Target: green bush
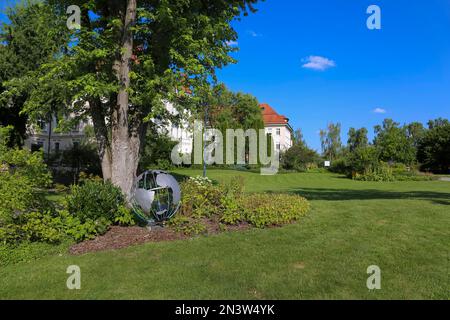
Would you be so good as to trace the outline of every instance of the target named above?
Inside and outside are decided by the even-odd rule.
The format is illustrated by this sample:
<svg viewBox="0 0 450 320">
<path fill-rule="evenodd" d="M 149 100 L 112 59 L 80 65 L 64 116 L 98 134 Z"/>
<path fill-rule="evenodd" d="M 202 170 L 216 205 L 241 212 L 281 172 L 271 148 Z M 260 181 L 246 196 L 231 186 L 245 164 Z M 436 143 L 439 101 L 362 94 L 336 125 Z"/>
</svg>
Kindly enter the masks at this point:
<svg viewBox="0 0 450 320">
<path fill-rule="evenodd" d="M 335 159 L 335 160 L 331 162 L 331 166 L 329 169 L 331 172 L 336 173 L 348 175 L 350 174 L 352 170 L 349 164 L 347 159 L 344 157 L 340 157 L 342 158 Z"/>
<path fill-rule="evenodd" d="M 296 195 L 278 194 L 243 194 L 243 181 L 237 178 L 226 184 L 213 184 L 210 180 L 201 178 L 192 178 L 182 183 L 183 196 L 181 209 L 177 216 L 168 222 L 169 226 L 188 235 L 198 235 L 207 231 L 206 223 L 219 224 L 219 230 L 227 225 L 238 225 L 242 223 L 247 223 L 259 228 L 287 224 L 297 220 L 309 211 L 309 204 L 306 199 Z"/>
<path fill-rule="evenodd" d="M 389 182 L 395 181 L 395 178 L 393 174 L 392 168 L 388 165 L 383 162 L 378 165 L 379 166 L 370 167 L 365 170 L 363 174 L 356 173 L 353 178 L 356 180 L 363 181 L 387 182 Z"/>
<path fill-rule="evenodd" d="M 111 225 L 117 225 L 128 226 L 136 224 L 131 210 L 126 207 L 125 199 L 119 188 L 116 187 L 109 182 L 105 182 L 95 179 L 93 180 L 85 180 L 82 185 L 72 187 L 71 192 L 66 198 L 66 205 L 69 217 L 66 219 L 68 228 L 65 232 L 77 241 L 83 241 L 105 233 Z"/>
<path fill-rule="evenodd" d="M 61 210 L 54 212 L 47 212 L 43 213 L 35 212 L 23 214 L 17 219 L 14 224 L 9 224 L 0 226 L 0 242 L 4 244 L 15 245 L 24 242 L 37 242 L 57 244 L 70 239 L 80 242 L 85 240 L 92 239 L 96 236 L 105 233 L 108 229 L 111 223 L 102 217 L 96 220 L 88 219 L 83 222 L 66 211 Z"/>
<path fill-rule="evenodd" d="M 190 217 L 183 216 L 181 215 L 177 215 L 169 222 L 169 226 L 171 226 L 175 231 L 185 233 L 183 234 L 190 235 L 199 235 L 205 233 L 206 229 L 206 225 L 205 225 L 204 221 Z"/>
<path fill-rule="evenodd" d="M 4 149 L 0 154 L 0 227 L 12 223 L 21 215 L 34 211 L 48 210 L 51 209 L 51 204 L 42 196 L 42 189 L 51 184 L 51 176 L 44 163 L 41 153 L 32 153 L 26 150 L 12 149 Z"/>
<path fill-rule="evenodd" d="M 320 158 L 316 151 L 310 149 L 303 143 L 296 143 L 289 149 L 281 154 L 280 164 L 283 169 L 289 171 L 300 172 L 304 172 L 309 170 L 309 169 L 317 167 L 317 162 L 318 164 Z"/>
<path fill-rule="evenodd" d="M 95 221 L 101 218 L 105 219 L 111 223 L 115 221 L 116 217 L 121 207 L 125 206 L 125 200 L 119 188 L 116 187 L 109 182 L 95 181 L 87 180 L 81 185 L 72 186 L 70 194 L 66 198 L 67 209 L 71 215 L 78 218 L 83 223 L 90 219 L 91 220 Z"/>
<path fill-rule="evenodd" d="M 423 174 L 418 171 L 403 164 L 395 164 L 391 165 L 381 162 L 376 165 L 367 169 L 361 174 L 358 173 L 354 174 L 353 179 L 361 181 L 389 182 L 398 181 L 428 181 L 436 179 L 433 175 L 427 174 Z"/>
<path fill-rule="evenodd" d="M 244 210 L 243 214 L 247 222 L 259 228 L 262 228 L 270 226 L 277 226 L 291 223 L 297 220 L 308 212 L 310 207 L 309 202 L 304 198 L 296 195 L 282 194 L 253 194 L 242 197 L 242 206 Z"/>
</svg>

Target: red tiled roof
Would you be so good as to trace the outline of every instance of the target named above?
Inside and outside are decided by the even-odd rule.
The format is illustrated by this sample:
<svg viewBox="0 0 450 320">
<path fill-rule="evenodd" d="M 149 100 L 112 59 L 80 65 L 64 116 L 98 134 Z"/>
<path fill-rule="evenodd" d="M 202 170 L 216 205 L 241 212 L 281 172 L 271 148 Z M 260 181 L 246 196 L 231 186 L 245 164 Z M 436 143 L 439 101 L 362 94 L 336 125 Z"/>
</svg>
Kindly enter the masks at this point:
<svg viewBox="0 0 450 320">
<path fill-rule="evenodd" d="M 260 107 L 262 112 L 264 123 L 267 125 L 273 125 L 278 124 L 285 125 L 289 125 L 289 119 L 283 115 L 279 115 L 271 106 L 265 103 L 261 104 L 260 103 Z"/>
</svg>

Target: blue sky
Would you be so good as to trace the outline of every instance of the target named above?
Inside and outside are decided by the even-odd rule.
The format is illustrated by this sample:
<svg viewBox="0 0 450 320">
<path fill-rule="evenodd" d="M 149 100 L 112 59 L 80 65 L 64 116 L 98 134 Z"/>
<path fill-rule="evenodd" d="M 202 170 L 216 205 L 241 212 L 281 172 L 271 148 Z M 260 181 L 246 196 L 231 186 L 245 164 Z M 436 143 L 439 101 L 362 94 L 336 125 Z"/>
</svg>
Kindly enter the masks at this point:
<svg viewBox="0 0 450 320">
<path fill-rule="evenodd" d="M 424 122 L 437 117 L 450 117 L 450 0 L 409 1 L 403 0 L 320 0 L 310 1 L 288 0 L 267 0 L 257 6 L 260 11 L 234 24 L 239 33 L 238 43 L 240 50 L 236 55 L 239 63 L 220 71 L 220 79 L 232 89 L 252 93 L 262 102 L 267 102 L 281 113 L 289 117 L 293 127 L 302 129 L 308 143 L 314 148 L 320 149 L 320 140 L 317 132 L 331 121 L 343 123 L 343 141 L 347 140 L 348 127 L 367 127 L 373 138 L 373 126 L 390 117 L 401 123 L 416 121 Z M 369 15 L 365 13 L 370 4 L 376 4 L 381 8 L 382 30 L 369 30 L 365 24 Z M 335 66 L 322 71 L 301 67 L 307 62 L 302 60 L 311 56 L 320 56 L 334 62 Z"/>
<path fill-rule="evenodd" d="M 344 142 L 349 127 L 367 127 L 373 138 L 373 126 L 388 117 L 402 123 L 417 121 L 425 122 L 436 117 L 450 118 L 450 0 L 369 0 L 319 0 L 311 1 L 289 0 L 268 0 L 257 4 L 258 12 L 242 19 L 234 24 L 239 34 L 238 44 L 240 51 L 234 55 L 239 63 L 229 66 L 219 72 L 219 78 L 233 90 L 247 92 L 256 96 L 260 102 L 268 103 L 281 113 L 289 117 L 294 128 L 301 128 L 309 145 L 316 149 L 320 148 L 319 130 L 326 127 L 329 121 L 342 122 Z M 373 3 L 381 8 L 382 30 L 369 30 L 366 26 L 366 9 Z M 0 0 L 0 10 L 4 8 L 11 0 Z M 326 70 L 317 70 L 321 66 Z"/>
</svg>

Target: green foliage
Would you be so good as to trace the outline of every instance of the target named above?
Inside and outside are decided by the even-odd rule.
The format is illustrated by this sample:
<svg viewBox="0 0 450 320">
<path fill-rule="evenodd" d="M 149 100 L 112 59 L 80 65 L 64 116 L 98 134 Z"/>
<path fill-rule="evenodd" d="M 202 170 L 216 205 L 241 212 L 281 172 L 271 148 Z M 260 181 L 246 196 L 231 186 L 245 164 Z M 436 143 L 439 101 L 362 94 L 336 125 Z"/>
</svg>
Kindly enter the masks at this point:
<svg viewBox="0 0 450 320">
<path fill-rule="evenodd" d="M 392 169 L 388 164 L 384 163 L 380 163 L 380 164 L 374 167 L 370 166 L 371 167 L 366 168 L 362 174 L 356 172 L 353 178 L 356 180 L 365 181 L 387 182 L 390 182 L 395 181 L 395 177 L 394 177 Z"/>
<path fill-rule="evenodd" d="M 243 197 L 243 205 L 245 220 L 256 227 L 261 228 L 272 226 L 278 226 L 294 222 L 307 213 L 311 207 L 305 198 L 296 195 L 280 194 L 253 194 Z"/>
<path fill-rule="evenodd" d="M 379 152 L 377 148 L 373 146 L 367 146 L 365 147 L 360 147 L 356 148 L 353 152 L 348 153 L 346 157 L 347 170 L 347 174 L 353 175 L 356 173 L 362 173 L 373 168 L 377 168 L 379 165 Z"/>
<path fill-rule="evenodd" d="M 319 162 L 319 155 L 313 150 L 308 148 L 305 144 L 301 143 L 296 143 L 289 149 L 285 152 L 281 154 L 281 160 L 280 162 L 283 169 L 287 170 L 291 170 L 299 172 L 304 172 L 311 168 Z"/>
<path fill-rule="evenodd" d="M 13 8 L 8 8 L 6 12 L 8 19 L 8 23 L 0 24 L 0 125 L 14 125 L 14 130 L 10 136 L 9 146 L 20 146 L 25 138 L 28 115 L 23 113 L 25 103 L 29 97 L 29 92 L 35 88 L 36 82 L 33 78 L 37 76 L 36 71 L 60 52 L 64 46 L 68 44 L 68 31 L 65 25 L 65 17 L 57 16 L 50 6 L 44 4 L 40 1 L 25 1 L 18 4 Z M 42 104 L 40 112 L 47 110 L 48 105 Z M 50 96 L 55 92 L 48 92 Z"/>
<path fill-rule="evenodd" d="M 32 153 L 24 148 L 23 150 L 17 149 L 5 149 L 0 155 L 0 163 L 4 169 L 8 169 L 12 173 L 22 176 L 27 179 L 31 186 L 35 188 L 43 188 L 51 185 L 51 176 L 45 163 L 44 162 L 42 153 Z"/>
<path fill-rule="evenodd" d="M 0 155 L 3 151 L 4 153 L 5 148 L 10 147 L 10 146 L 12 139 L 14 128 L 14 127 L 10 125 L 8 126 L 1 126 L 0 124 Z"/>
<path fill-rule="evenodd" d="M 171 226 L 175 231 L 183 233 L 186 235 L 199 235 L 205 233 L 207 229 L 205 223 L 202 221 L 197 219 L 193 219 L 185 216 L 179 215 L 176 216 L 176 217 L 169 222 L 169 226 Z"/>
<path fill-rule="evenodd" d="M 271 194 L 243 194 L 243 180 L 235 179 L 227 183 L 214 185 L 210 180 L 198 177 L 190 179 L 182 183 L 183 195 L 182 206 L 179 214 L 169 221 L 169 226 L 173 227 L 176 231 L 180 231 L 190 235 L 197 235 L 207 231 L 206 224 L 215 224 L 220 230 L 229 225 L 238 225 L 242 223 L 247 223 L 259 228 L 290 223 L 305 215 L 309 209 L 309 203 L 302 197 L 293 195 Z"/>
<path fill-rule="evenodd" d="M 430 129 L 426 131 L 422 139 L 420 140 L 418 148 L 418 160 L 422 165 L 422 170 L 431 171 L 437 173 L 450 173 L 450 122 L 443 119 L 439 119 L 429 123 Z"/>
<path fill-rule="evenodd" d="M 49 209 L 50 205 L 44 198 L 40 189 L 49 186 L 51 182 L 51 177 L 44 162 L 40 153 L 32 153 L 26 150 L 12 149 L 6 149 L 4 148 L 0 154 L 0 227 L 14 222 L 20 215 L 36 210 L 44 210 Z"/>
<path fill-rule="evenodd" d="M 130 226 L 135 224 L 135 221 L 133 211 L 128 208 L 122 205 L 120 205 L 115 215 L 114 220 L 114 224 L 116 224 L 124 226 Z"/>
<path fill-rule="evenodd" d="M 60 244 L 56 245 L 43 242 L 31 242 L 9 243 L 4 243 L 0 242 L 0 266 L 4 266 L 21 262 L 30 262 L 51 255 L 64 254 L 67 252 L 68 248 L 71 243 L 70 241 L 65 241 Z"/>
<path fill-rule="evenodd" d="M 32 153 L 25 150 L 5 149 L 0 155 L 2 166 L 0 172 L 0 242 L 10 245 L 16 245 L 23 242 L 36 242 L 59 243 L 69 238 L 79 241 L 91 239 L 97 235 L 105 233 L 111 224 L 128 225 L 134 224 L 133 214 L 125 207 L 124 197 L 119 189 L 110 184 L 97 179 L 86 179 L 82 186 L 73 186 L 71 192 L 66 199 L 67 210 L 56 210 L 44 197 L 41 188 L 45 187 L 50 185 L 51 179 L 40 153 Z"/>
<path fill-rule="evenodd" d="M 145 140 L 145 144 L 142 152 L 140 160 L 139 167 L 145 170 L 152 169 L 150 168 L 169 171 L 173 168 L 173 164 L 170 162 L 172 149 L 176 146 L 177 142 L 172 141 L 170 137 L 166 135 L 158 133 L 155 128 L 150 128 L 147 132 L 147 136 Z"/>
<path fill-rule="evenodd" d="M 73 238 L 77 242 L 93 238 L 99 234 L 103 234 L 109 226 L 109 222 L 102 218 L 95 221 L 88 219 L 82 223 L 78 218 L 71 215 L 66 211 L 62 210 L 53 212 L 47 211 L 43 213 L 37 212 L 26 213 L 22 215 L 10 224 L 0 226 L 0 242 L 6 245 L 18 245 L 24 242 L 39 242 L 57 244 Z"/>
<path fill-rule="evenodd" d="M 115 219 L 121 207 L 125 205 L 125 200 L 120 190 L 109 182 L 106 183 L 88 180 L 83 183 L 85 184 L 72 186 L 71 193 L 66 197 L 67 209 L 70 214 L 80 219 L 80 221 L 84 223 L 89 219 L 95 221 L 102 218 L 112 223 Z"/>
<path fill-rule="evenodd" d="M 210 83 L 216 80 L 216 70 L 236 61 L 229 54 L 237 50 L 229 45 L 229 41 L 236 41 L 237 33 L 233 28 L 232 21 L 254 11 L 254 5 L 258 0 L 219 0 L 206 3 L 200 0 L 184 1 L 106 1 L 76 0 L 82 11 L 82 26 L 80 30 L 71 31 L 69 35 L 64 23 L 59 24 L 67 31 L 60 37 L 64 47 L 55 46 L 58 50 L 51 55 L 52 61 L 38 66 L 36 72 L 24 75 L 18 75 L 8 81 L 5 100 L 26 94 L 21 112 L 34 120 L 53 111 L 77 116 L 75 120 L 89 116 L 93 120 L 97 141 L 103 157 L 114 149 L 132 153 L 132 146 L 145 141 L 139 141 L 146 126 L 146 121 L 167 115 L 163 102 L 170 101 L 187 110 L 194 108 L 204 97 L 200 92 L 210 92 Z M 67 19 L 66 10 L 69 3 L 65 0 L 48 0 L 49 13 L 56 14 L 56 19 L 47 19 L 52 23 Z M 136 168 L 139 154 L 129 157 L 128 168 Z M 114 170 L 127 170 L 123 165 L 113 165 Z M 117 148 L 117 143 L 127 145 L 130 149 Z M 123 117 L 129 121 L 120 121 L 119 116 Z M 119 131 L 127 134 L 118 136 Z M 45 44 L 53 37 L 47 37 Z M 123 192 L 129 192 L 123 185 Z M 32 47 L 36 51 L 40 47 Z"/>
<path fill-rule="evenodd" d="M 196 177 L 195 178 L 191 178 L 181 184 L 181 188 L 183 197 L 180 212 L 181 210 L 181 215 L 198 218 L 209 217 L 218 212 L 223 191 L 219 185 L 215 185 L 208 178 Z"/>
<path fill-rule="evenodd" d="M 41 242 L 54 243 L 58 243 L 62 240 L 64 227 L 63 221 L 60 216 L 56 215 L 55 216 L 50 213 L 43 213 L 31 212 L 33 213 L 28 213 L 20 218 L 24 221 L 20 226 L 22 232 L 25 240 L 32 242 L 40 241 Z"/>
<path fill-rule="evenodd" d="M 360 148 L 364 148 L 368 146 L 368 136 L 367 138 L 368 131 L 366 128 L 362 128 L 357 130 L 355 128 L 351 128 L 349 129 L 348 138 L 348 142 L 347 146 L 348 146 L 350 152 L 352 152 Z"/>
<path fill-rule="evenodd" d="M 409 165 L 414 163 L 416 158 L 416 151 L 414 145 L 414 140 L 408 136 L 408 126 L 402 126 L 402 127 L 391 119 L 385 119 L 382 124 L 375 127 L 376 136 L 374 140 L 374 144 L 380 152 L 380 160 L 386 162 L 403 163 Z"/>
<path fill-rule="evenodd" d="M 329 123 L 326 130 L 320 130 L 320 136 L 323 156 L 327 159 L 332 161 L 337 158 L 341 150 L 342 146 L 341 137 L 340 138 L 341 132 L 341 124 L 339 123 L 333 124 L 335 123 Z"/>
</svg>

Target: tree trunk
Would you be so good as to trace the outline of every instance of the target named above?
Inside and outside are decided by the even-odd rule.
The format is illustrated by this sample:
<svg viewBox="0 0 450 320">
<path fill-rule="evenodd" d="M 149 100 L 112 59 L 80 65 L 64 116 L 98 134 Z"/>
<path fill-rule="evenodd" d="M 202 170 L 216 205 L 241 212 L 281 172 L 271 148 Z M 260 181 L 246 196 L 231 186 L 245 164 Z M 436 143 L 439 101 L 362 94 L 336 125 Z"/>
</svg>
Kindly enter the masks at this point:
<svg viewBox="0 0 450 320">
<path fill-rule="evenodd" d="M 111 157 L 112 161 L 111 182 L 120 188 L 129 201 L 130 200 L 139 160 L 140 143 L 139 124 L 133 123 L 134 128 L 130 128 L 129 117 L 129 95 L 128 90 L 130 86 L 130 68 L 133 49 L 133 34 L 131 30 L 136 20 L 136 0 L 128 0 L 121 44 L 120 62 L 117 75 L 120 84 L 120 88 L 117 97 L 117 103 L 112 113 Z"/>
<path fill-rule="evenodd" d="M 109 138 L 108 129 L 106 124 L 105 115 L 100 99 L 97 99 L 89 101 L 94 128 L 95 135 L 98 147 L 98 154 L 100 159 L 103 177 L 105 181 L 111 181 L 112 175 L 112 168 L 111 145 Z"/>
</svg>

